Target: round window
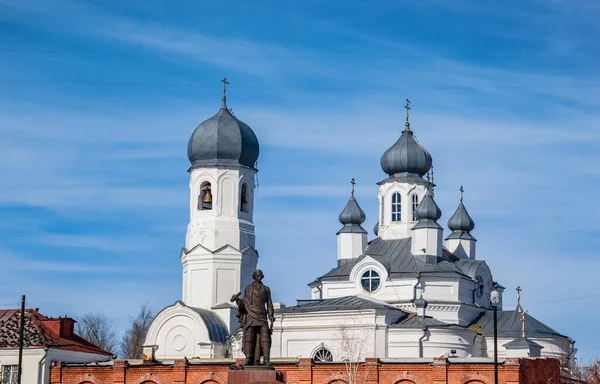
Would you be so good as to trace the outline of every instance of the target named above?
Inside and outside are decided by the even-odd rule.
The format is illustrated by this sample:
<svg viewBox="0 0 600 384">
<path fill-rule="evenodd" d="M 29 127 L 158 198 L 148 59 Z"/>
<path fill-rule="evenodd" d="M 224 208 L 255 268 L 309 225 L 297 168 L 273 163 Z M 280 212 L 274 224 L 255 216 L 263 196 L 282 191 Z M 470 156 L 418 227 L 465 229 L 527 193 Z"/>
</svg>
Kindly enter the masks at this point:
<svg viewBox="0 0 600 384">
<path fill-rule="evenodd" d="M 364 290 L 368 292 L 373 292 L 377 290 L 379 288 L 380 284 L 380 279 L 379 275 L 376 271 L 372 270 L 368 270 L 362 275 L 361 280 L 361 284 Z"/>
<path fill-rule="evenodd" d="M 331 352 L 327 349 L 323 347 L 314 352 L 313 359 L 316 362 L 331 362 L 333 361 L 333 357 Z"/>
</svg>

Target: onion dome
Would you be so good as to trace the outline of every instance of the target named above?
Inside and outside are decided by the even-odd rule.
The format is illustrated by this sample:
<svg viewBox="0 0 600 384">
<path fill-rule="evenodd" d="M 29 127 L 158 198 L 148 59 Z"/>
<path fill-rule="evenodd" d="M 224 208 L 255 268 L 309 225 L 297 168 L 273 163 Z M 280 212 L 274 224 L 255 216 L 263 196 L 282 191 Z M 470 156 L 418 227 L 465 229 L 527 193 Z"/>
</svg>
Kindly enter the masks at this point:
<svg viewBox="0 0 600 384">
<path fill-rule="evenodd" d="M 421 297 L 417 299 L 414 300 L 414 304 L 416 308 L 423 309 L 427 307 L 428 306 L 428 302 L 421 296 Z"/>
<path fill-rule="evenodd" d="M 373 233 L 374 231 L 375 236 L 378 236 L 379 230 L 379 222 L 378 220 L 373 229 Z"/>
<path fill-rule="evenodd" d="M 188 157 L 192 166 L 221 165 L 240 165 L 254 168 L 259 155 L 259 142 L 254 132 L 247 124 L 233 116 L 226 106 L 226 98 L 224 94 L 221 108 L 215 115 L 201 123 L 192 134 L 188 143 Z"/>
<path fill-rule="evenodd" d="M 441 210 L 433 198 L 433 197 L 428 190 L 423 200 L 419 204 L 415 212 L 418 222 L 412 229 L 423 228 L 441 228 L 437 222 L 438 219 L 440 219 L 442 213 Z"/>
<path fill-rule="evenodd" d="M 462 185 L 460 189 L 461 194 L 460 201 L 459 205 L 453 215 L 449 218 L 448 225 L 449 229 L 453 231 L 449 238 L 474 239 L 470 233 L 474 229 L 475 225 L 473 220 L 468 213 L 463 203 L 463 194 L 464 190 Z"/>
<path fill-rule="evenodd" d="M 420 145 L 410 128 L 410 124 L 408 120 L 409 102 L 407 98 L 407 103 L 405 107 L 407 111 L 405 127 L 400 137 L 392 147 L 385 151 L 380 160 L 381 166 L 384 172 L 391 176 L 403 173 L 408 173 L 417 174 L 421 176 L 425 175 L 431 168 L 432 164 L 432 157 L 424 147 Z"/>
<path fill-rule="evenodd" d="M 354 179 L 352 179 L 352 191 L 351 196 L 342 212 L 340 213 L 339 218 L 340 223 L 345 226 L 337 233 L 367 233 L 367 231 L 362 228 L 361 225 L 366 219 L 366 216 L 364 212 L 360 207 L 357 202 L 354 196 Z"/>
</svg>

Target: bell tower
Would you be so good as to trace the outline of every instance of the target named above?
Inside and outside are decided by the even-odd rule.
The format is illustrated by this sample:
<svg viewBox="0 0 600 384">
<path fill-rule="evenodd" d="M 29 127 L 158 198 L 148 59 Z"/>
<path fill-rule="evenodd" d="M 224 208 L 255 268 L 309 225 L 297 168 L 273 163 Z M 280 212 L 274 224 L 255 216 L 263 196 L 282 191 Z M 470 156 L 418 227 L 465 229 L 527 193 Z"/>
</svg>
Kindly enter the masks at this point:
<svg viewBox="0 0 600 384">
<path fill-rule="evenodd" d="M 409 116 L 410 102 L 407 98 L 405 107 L 406 111 L 406 117 L 405 128 L 396 142 L 381 156 L 381 168 L 390 176 L 379 183 L 379 212 L 377 234 L 383 239 L 397 239 L 408 238 L 413 235 L 411 229 L 417 224 L 418 220 L 416 213 L 417 208 L 426 195 L 428 190 L 434 185 L 432 180 L 422 178 L 432 169 L 432 158 L 425 148 L 419 144 L 410 127 Z"/>
<path fill-rule="evenodd" d="M 226 87 L 228 83 L 225 77 L 221 109 L 212 117 L 201 123 L 192 134 L 188 144 L 188 155 L 191 165 L 188 171 L 190 175 L 190 221 L 187 229 L 186 242 L 181 254 L 183 270 L 183 302 L 189 306 L 207 309 L 227 306 L 231 297 L 252 281 L 252 273 L 256 268 L 258 257 L 255 247 L 255 236 L 253 219 L 256 167 L 259 151 L 259 144 L 255 134 L 249 126 L 235 117 L 226 105 Z"/>
</svg>

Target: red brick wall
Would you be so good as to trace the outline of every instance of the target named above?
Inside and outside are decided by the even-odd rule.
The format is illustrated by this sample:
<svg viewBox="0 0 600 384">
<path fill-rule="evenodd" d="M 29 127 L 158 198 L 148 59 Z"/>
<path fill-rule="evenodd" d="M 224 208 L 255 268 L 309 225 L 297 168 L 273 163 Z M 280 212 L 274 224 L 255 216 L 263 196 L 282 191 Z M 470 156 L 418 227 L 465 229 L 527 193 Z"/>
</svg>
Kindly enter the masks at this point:
<svg viewBox="0 0 600 384">
<path fill-rule="evenodd" d="M 199 363 L 189 363 L 185 360 L 177 360 L 173 363 L 163 365 L 154 363 L 131 365 L 122 360 L 116 360 L 112 366 L 76 366 L 54 363 L 51 373 L 51 384 L 211 384 L 226 384 L 229 370 L 229 364 Z M 450 363 L 444 358 L 440 358 L 431 363 L 383 363 L 376 359 L 368 359 L 365 363 L 360 365 L 357 374 L 360 383 L 411 384 L 494 384 L 494 368 L 492 363 Z M 555 359 L 506 359 L 506 363 L 499 366 L 499 382 L 505 384 L 525 384 L 560 383 L 559 361 Z M 295 364 L 273 364 L 277 370 L 285 372 L 288 384 L 337 384 L 345 381 L 347 369 L 343 364 L 315 364 L 309 359 L 301 359 Z"/>
</svg>

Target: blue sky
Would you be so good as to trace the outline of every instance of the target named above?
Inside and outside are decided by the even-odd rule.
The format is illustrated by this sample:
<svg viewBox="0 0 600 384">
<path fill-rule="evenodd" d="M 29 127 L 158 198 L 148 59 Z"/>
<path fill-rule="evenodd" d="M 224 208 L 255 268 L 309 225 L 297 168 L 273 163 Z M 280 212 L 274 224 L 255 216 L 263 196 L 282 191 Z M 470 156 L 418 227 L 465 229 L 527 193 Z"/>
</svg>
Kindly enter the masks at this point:
<svg viewBox="0 0 600 384">
<path fill-rule="evenodd" d="M 357 180 L 357 198 L 367 215 L 365 226 L 370 231 L 376 220 L 377 182 L 385 176 L 379 165 L 380 155 L 395 141 L 403 127 L 405 97 L 412 100 L 411 127 L 433 156 L 436 174 L 436 199 L 443 211 L 444 224 L 457 206 L 459 185 L 465 185 L 465 203 L 476 222 L 479 258 L 487 260 L 495 279 L 507 287 L 505 302 L 508 309 L 516 304 L 515 286 L 522 286 L 524 306 L 532 315 L 573 338 L 584 359 L 599 355 L 600 333 L 595 332 L 600 290 L 597 285 L 600 220 L 599 121 L 600 5 L 594 0 L 509 0 L 480 3 L 463 0 L 387 1 L 288 1 L 104 1 L 100 2 L 0 0 L 0 177 L 3 187 L 0 191 L 0 304 L 16 303 L 22 293 L 46 315 L 79 315 L 91 309 L 106 313 L 122 328 L 143 302 L 158 310 L 180 298 L 180 249 L 184 243 L 188 214 L 187 139 L 196 126 L 219 109 L 223 75 L 231 81 L 227 99 L 236 114 L 254 129 L 261 143 L 259 182 L 255 217 L 260 264 L 277 300 L 290 304 L 310 295 L 306 284 L 336 264 L 337 216 L 347 201 L 352 176 Z"/>
</svg>

